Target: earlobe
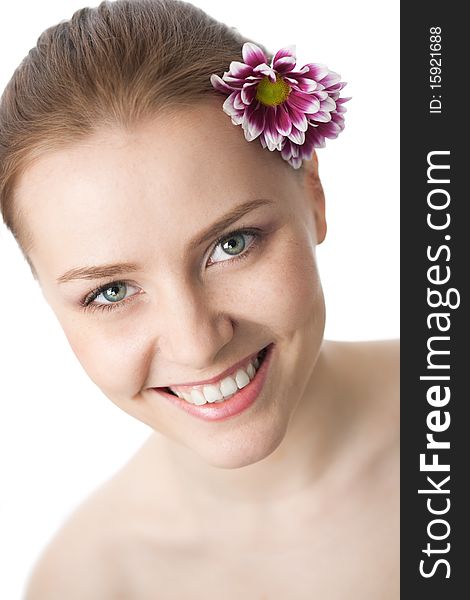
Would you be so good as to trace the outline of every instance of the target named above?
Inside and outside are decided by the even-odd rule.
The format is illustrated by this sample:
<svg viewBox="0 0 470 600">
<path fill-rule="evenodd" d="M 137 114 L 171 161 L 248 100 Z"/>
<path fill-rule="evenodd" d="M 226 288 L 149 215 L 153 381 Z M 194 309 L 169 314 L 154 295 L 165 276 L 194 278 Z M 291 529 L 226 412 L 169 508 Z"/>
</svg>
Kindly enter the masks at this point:
<svg viewBox="0 0 470 600">
<path fill-rule="evenodd" d="M 306 173 L 309 196 L 314 213 L 316 237 L 317 245 L 323 242 L 326 236 L 327 228 L 325 213 L 325 198 L 323 188 L 319 177 L 318 160 L 316 152 L 314 151 L 312 158 L 306 165 Z"/>
</svg>

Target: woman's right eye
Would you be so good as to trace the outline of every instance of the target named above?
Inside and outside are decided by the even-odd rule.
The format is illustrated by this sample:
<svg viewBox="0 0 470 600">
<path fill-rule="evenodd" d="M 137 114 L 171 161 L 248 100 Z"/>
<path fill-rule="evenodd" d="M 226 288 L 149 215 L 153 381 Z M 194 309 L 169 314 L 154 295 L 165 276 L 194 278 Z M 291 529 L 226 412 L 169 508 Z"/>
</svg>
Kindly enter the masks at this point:
<svg viewBox="0 0 470 600">
<path fill-rule="evenodd" d="M 125 303 L 126 299 L 131 297 L 127 295 L 129 288 L 140 289 L 135 286 L 133 286 L 123 281 L 116 281 L 104 285 L 90 292 L 84 299 L 82 303 L 85 309 L 105 309 L 110 310 Z M 98 300 L 101 296 L 104 300 L 104 302 Z M 131 294 L 132 296 L 136 294 Z"/>
</svg>

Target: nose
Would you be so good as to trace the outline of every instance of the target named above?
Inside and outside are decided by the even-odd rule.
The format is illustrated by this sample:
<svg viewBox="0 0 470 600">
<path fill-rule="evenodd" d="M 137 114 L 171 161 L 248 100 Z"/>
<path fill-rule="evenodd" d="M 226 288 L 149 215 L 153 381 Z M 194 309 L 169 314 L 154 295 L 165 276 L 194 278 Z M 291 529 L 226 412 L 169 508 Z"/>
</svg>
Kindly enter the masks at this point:
<svg viewBox="0 0 470 600">
<path fill-rule="evenodd" d="M 158 347 L 161 354 L 168 361 L 192 370 L 203 370 L 213 365 L 219 352 L 232 339 L 234 332 L 234 324 L 229 315 L 223 313 L 212 298 L 202 289 L 195 289 L 185 285 L 184 289 L 176 290 L 167 298 L 160 323 Z"/>
</svg>

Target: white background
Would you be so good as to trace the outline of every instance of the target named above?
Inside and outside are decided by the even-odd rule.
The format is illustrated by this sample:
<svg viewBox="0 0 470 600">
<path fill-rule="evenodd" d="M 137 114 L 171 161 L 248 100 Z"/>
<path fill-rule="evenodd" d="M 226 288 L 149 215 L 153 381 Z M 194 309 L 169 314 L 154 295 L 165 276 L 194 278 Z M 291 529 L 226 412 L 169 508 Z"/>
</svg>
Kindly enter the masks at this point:
<svg viewBox="0 0 470 600">
<path fill-rule="evenodd" d="M 399 337 L 399 3 L 370 0 L 336 0 L 332 2 L 254 0 L 195 0 L 198 6 L 274 51 L 285 45 L 297 44 L 298 63 L 323 62 L 349 82 L 343 93 L 354 98 L 347 104 L 346 127 L 337 140 L 327 140 L 327 148 L 319 150 L 320 172 L 327 200 L 328 236 L 317 252 L 327 304 L 326 338 L 355 340 Z M 151 430 L 115 407 L 88 378 L 75 358 L 10 234 L 1 226 L 0 231 L 0 461 L 0 598 L 19 600 L 25 579 L 40 550 L 78 502 L 115 470 L 139 447 Z M 78 0 L 32 1 L 3 4 L 0 26 L 0 91 L 44 28 L 68 17 L 83 4 Z"/>
</svg>

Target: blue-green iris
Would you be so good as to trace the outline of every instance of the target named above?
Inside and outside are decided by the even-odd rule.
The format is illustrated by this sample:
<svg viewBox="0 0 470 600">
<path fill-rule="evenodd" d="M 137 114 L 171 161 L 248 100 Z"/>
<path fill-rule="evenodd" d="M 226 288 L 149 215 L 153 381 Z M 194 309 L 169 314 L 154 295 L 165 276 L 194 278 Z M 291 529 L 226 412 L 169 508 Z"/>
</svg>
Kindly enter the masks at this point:
<svg viewBox="0 0 470 600">
<path fill-rule="evenodd" d="M 106 289 L 102 293 L 103 297 L 108 301 L 113 302 L 118 302 L 125 298 L 127 290 L 127 286 L 123 283 L 116 283 Z M 108 295 L 109 290 L 112 290 L 114 292 L 110 295 Z M 121 292 L 117 291 L 121 289 Z"/>
<path fill-rule="evenodd" d="M 245 240 L 243 235 L 239 233 L 231 235 L 229 239 L 228 237 L 222 244 L 222 248 L 227 254 L 234 255 L 240 254 L 245 248 Z"/>
</svg>

